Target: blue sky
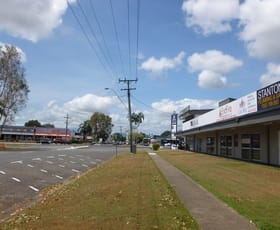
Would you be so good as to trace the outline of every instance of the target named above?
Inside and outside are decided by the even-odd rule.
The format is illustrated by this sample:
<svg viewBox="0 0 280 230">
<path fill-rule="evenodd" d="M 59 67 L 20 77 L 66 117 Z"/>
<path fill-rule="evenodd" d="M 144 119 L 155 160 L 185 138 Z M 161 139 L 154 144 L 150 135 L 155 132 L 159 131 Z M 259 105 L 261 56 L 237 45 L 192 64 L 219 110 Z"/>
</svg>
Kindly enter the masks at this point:
<svg viewBox="0 0 280 230">
<path fill-rule="evenodd" d="M 189 105 L 194 109 L 216 107 L 218 102 L 228 97 L 238 98 L 280 79 L 280 22 L 277 15 L 280 10 L 280 0 L 241 0 L 139 0 L 140 8 L 137 7 L 138 0 L 111 0 L 118 37 L 117 41 L 113 24 L 110 0 L 70 0 L 68 5 L 66 0 L 11 0 L 9 1 L 0 1 L 0 44 L 8 44 L 16 46 L 23 54 L 23 64 L 26 69 L 26 77 L 31 91 L 26 108 L 18 113 L 13 124 L 23 125 L 27 120 L 36 119 L 43 123 L 53 123 L 57 127 L 65 127 L 65 116 L 69 114 L 69 126 L 74 129 L 95 112 L 103 112 L 113 117 L 114 131 L 124 130 L 128 128 L 126 91 L 120 90 L 127 85 L 118 82 L 119 78 L 135 79 L 137 70 L 138 82 L 130 85 L 137 90 L 132 90 L 132 112 L 144 112 L 145 120 L 138 129 L 146 133 L 158 134 L 170 128 L 170 117 L 173 111 L 179 112 Z M 138 51 L 137 56 L 137 21 L 139 22 Z M 86 22 L 81 7 L 87 16 L 91 27 Z M 138 21 L 136 12 L 140 12 Z M 92 41 L 91 46 L 86 36 Z M 103 31 L 99 30 L 98 22 Z M 107 92 L 104 88 L 111 88 Z M 82 26 L 77 22 L 76 16 Z"/>
</svg>

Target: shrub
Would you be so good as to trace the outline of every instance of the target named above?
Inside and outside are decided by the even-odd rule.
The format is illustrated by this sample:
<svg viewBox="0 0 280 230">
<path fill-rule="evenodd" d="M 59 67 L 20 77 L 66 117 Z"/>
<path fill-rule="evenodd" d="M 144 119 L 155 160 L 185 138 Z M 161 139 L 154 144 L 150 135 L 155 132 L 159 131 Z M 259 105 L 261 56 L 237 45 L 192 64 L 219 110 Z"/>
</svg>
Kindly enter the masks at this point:
<svg viewBox="0 0 280 230">
<path fill-rule="evenodd" d="M 152 145 L 152 149 L 156 151 L 160 148 L 160 144 L 158 143 L 153 143 Z"/>
</svg>

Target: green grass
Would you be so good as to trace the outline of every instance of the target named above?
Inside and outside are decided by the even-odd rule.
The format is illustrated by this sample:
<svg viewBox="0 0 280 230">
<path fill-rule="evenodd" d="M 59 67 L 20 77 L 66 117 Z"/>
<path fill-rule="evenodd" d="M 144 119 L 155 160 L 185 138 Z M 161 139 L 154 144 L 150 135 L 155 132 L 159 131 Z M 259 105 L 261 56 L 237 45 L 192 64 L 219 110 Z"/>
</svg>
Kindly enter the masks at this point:
<svg viewBox="0 0 280 230">
<path fill-rule="evenodd" d="M 101 165 L 79 178 L 48 196 L 32 207 L 22 212 L 0 224 L 0 229 L 65 229 L 69 230 L 74 229 L 199 229 L 198 225 L 181 203 L 177 197 L 174 191 L 156 167 L 153 161 L 146 153 L 140 152 L 134 155 L 128 154 L 123 154 L 117 158 Z"/>
<path fill-rule="evenodd" d="M 278 168 L 255 164 L 201 154 L 182 151 L 160 151 L 159 154 L 209 191 L 215 195 L 248 219 L 253 221 L 259 229 L 271 230 L 280 229 L 280 169 Z"/>
</svg>

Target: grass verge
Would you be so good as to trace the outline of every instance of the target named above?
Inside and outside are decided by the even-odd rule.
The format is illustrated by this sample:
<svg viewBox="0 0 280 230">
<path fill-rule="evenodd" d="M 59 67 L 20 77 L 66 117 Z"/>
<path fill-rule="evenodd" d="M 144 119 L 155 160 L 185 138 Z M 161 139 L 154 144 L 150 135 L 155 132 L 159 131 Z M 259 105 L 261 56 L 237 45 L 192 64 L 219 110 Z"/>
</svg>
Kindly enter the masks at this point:
<svg viewBox="0 0 280 230">
<path fill-rule="evenodd" d="M 160 151 L 157 153 L 167 160 L 205 188 L 232 207 L 245 217 L 252 221 L 261 229 L 269 230 L 280 229 L 280 169 L 278 168 L 222 158 L 201 154 L 182 151 L 172 151 Z"/>
<path fill-rule="evenodd" d="M 103 164 L 65 186 L 32 207 L 20 213 L 0 224 L 0 229 L 110 229 L 199 229 L 198 225 L 178 199 L 174 191 L 161 174 L 150 157 L 145 152 L 139 152 L 135 155 L 123 154 L 117 158 Z"/>
</svg>

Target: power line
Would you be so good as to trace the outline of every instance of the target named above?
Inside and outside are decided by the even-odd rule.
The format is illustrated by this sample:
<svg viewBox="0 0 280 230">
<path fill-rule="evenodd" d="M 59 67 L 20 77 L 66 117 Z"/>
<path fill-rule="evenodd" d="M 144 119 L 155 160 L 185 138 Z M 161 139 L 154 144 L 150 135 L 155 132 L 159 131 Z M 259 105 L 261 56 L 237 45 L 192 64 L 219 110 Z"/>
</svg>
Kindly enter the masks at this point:
<svg viewBox="0 0 280 230">
<path fill-rule="evenodd" d="M 111 71 L 113 71 L 113 69 L 112 58 L 107 56 L 95 33 L 91 24 L 89 20 L 87 15 L 79 2 L 78 0 L 77 3 L 83 15 L 90 30 L 90 31 L 94 38 L 100 50 L 102 55 L 103 55 L 105 61 L 110 68 L 111 66 Z M 109 60 L 109 58 L 111 60 L 111 64 Z"/>
<path fill-rule="evenodd" d="M 119 38 L 116 25 L 116 22 L 113 9 L 112 0 L 109 0 L 111 12 L 112 17 L 113 21 L 113 25 L 116 39 L 117 42 L 118 52 L 121 64 L 122 71 L 124 75 L 123 77 L 127 77 L 126 76 L 124 69 L 124 64 L 123 59 L 121 53 Z"/>
<path fill-rule="evenodd" d="M 112 74 L 105 65 L 98 54 L 98 53 L 87 33 L 84 27 L 78 17 L 73 8 L 69 2 L 68 0 L 67 0 L 67 4 L 74 17 L 83 33 L 90 46 L 100 63 L 103 67 L 109 74 L 110 75 L 112 75 L 111 77 L 113 80 L 113 75 Z"/>
</svg>

